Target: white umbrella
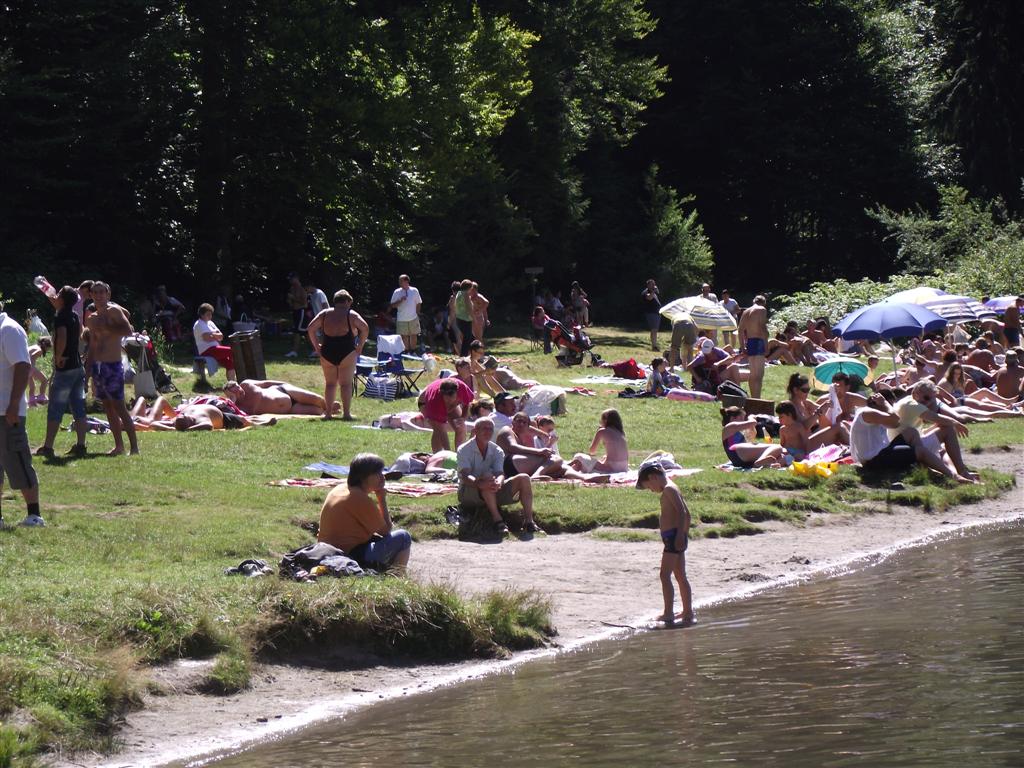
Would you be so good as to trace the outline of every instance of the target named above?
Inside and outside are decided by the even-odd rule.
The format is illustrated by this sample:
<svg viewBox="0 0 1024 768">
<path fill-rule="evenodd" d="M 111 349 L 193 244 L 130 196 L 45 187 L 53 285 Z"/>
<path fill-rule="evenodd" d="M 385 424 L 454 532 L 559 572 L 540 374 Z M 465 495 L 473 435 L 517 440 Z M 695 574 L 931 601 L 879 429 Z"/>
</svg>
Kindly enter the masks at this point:
<svg viewBox="0 0 1024 768">
<path fill-rule="evenodd" d="M 731 331 L 737 330 L 736 320 L 724 307 L 701 296 L 694 296 L 677 299 L 661 307 L 660 314 L 672 321 L 683 319 L 690 320 L 697 328 L 704 329 Z"/>
</svg>

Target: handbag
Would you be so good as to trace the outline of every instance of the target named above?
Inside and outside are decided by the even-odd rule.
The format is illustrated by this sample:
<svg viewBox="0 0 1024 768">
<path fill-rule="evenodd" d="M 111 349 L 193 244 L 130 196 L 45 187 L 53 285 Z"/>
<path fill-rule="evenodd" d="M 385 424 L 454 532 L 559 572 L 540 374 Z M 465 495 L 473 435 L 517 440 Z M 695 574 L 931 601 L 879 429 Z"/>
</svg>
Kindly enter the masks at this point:
<svg viewBox="0 0 1024 768">
<path fill-rule="evenodd" d="M 257 330 L 259 324 L 249 321 L 247 315 L 243 313 L 240 316 L 239 320 L 233 322 L 232 327 L 233 331 L 247 332 Z"/>
<path fill-rule="evenodd" d="M 384 374 L 374 374 L 367 377 L 365 387 L 363 392 L 363 396 L 388 401 L 394 400 L 398 395 L 400 390 L 400 384 L 398 380 L 395 376 Z"/>
</svg>

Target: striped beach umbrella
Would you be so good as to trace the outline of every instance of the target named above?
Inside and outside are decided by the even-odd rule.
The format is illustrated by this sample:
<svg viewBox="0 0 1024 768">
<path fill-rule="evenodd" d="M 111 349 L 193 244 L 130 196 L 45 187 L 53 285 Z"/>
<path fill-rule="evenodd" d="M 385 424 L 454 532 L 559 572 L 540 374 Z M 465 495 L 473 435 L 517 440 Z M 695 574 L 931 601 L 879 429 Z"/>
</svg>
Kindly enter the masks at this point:
<svg viewBox="0 0 1024 768">
<path fill-rule="evenodd" d="M 731 331 L 738 330 L 735 318 L 722 306 L 701 296 L 694 296 L 677 299 L 661 307 L 660 313 L 673 322 L 679 319 L 688 319 L 699 329 Z"/>
<path fill-rule="evenodd" d="M 971 322 L 994 318 L 996 314 L 994 310 L 969 297 L 949 294 L 941 290 L 927 287 L 920 287 L 895 294 L 886 299 L 884 303 L 898 303 L 913 304 L 927 308 L 944 318 L 948 323 Z"/>
</svg>

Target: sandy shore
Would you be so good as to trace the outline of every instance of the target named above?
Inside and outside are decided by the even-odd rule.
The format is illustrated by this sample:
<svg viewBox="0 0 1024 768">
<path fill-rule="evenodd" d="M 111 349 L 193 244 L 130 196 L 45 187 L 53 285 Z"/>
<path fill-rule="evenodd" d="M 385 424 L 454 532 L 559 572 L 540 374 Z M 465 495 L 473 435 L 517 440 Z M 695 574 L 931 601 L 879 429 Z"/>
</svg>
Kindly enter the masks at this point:
<svg viewBox="0 0 1024 768">
<path fill-rule="evenodd" d="M 163 765 L 230 750 L 393 696 L 414 693 L 493 671 L 501 662 L 406 667 L 382 664 L 375 658 L 352 655 L 323 662 L 319 667 L 270 665 L 259 668 L 252 689 L 237 696 L 217 697 L 193 693 L 190 688 L 206 669 L 206 662 L 184 662 L 152 671 L 152 676 L 168 694 L 147 696 L 144 710 L 131 714 L 118 736 L 123 750 L 115 756 L 78 755 L 62 765 L 111 766 Z M 412 576 L 418 580 L 447 582 L 467 594 L 503 587 L 534 588 L 552 597 L 558 647 L 564 648 L 624 631 L 612 625 L 636 626 L 660 613 L 659 543 L 606 542 L 585 534 L 554 536 L 489 545 L 445 541 L 416 544 L 413 551 Z M 840 567 L 857 559 L 959 527 L 1024 516 L 1024 453 L 1018 448 L 1010 452 L 992 452 L 970 457 L 971 463 L 1014 473 L 1018 484 L 1000 499 L 931 514 L 904 508 L 868 512 L 855 518 L 813 514 L 802 527 L 768 523 L 766 534 L 730 539 L 700 539 L 690 543 L 686 567 L 698 607 L 777 583 Z M 521 663 L 534 654 L 525 654 L 510 663 Z"/>
</svg>

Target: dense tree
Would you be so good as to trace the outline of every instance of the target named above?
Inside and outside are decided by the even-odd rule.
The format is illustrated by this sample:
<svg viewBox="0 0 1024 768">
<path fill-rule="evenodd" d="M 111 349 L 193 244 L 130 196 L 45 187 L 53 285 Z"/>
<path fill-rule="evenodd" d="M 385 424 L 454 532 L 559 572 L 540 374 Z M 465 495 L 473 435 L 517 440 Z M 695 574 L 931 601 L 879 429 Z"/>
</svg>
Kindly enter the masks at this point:
<svg viewBox="0 0 1024 768">
<path fill-rule="evenodd" d="M 664 99 L 652 106 L 648 128 L 639 136 L 650 157 L 660 163 L 666 183 L 695 195 L 697 206 L 717 255 L 717 282 L 753 289 L 766 283 L 804 282 L 813 276 L 880 274 L 888 268 L 890 259 L 864 210 L 878 202 L 901 207 L 927 193 L 914 153 L 912 128 L 894 93 L 898 88 L 880 63 L 865 16 L 855 3 L 836 0 L 774 0 L 753 4 L 728 0 L 708 4 L 697 0 L 654 0 L 649 4 L 661 23 L 648 42 L 668 66 L 672 78 Z M 770 265 L 775 275 L 766 277 L 764 264 Z"/>
<path fill-rule="evenodd" d="M 1024 59 L 1018 46 L 1024 34 L 1024 5 L 1017 2 L 985 2 L 981 0 L 940 0 L 939 24 L 949 41 L 944 64 L 947 76 L 935 96 L 935 120 L 945 137 L 959 146 L 966 173 L 965 180 L 969 190 L 986 197 L 1000 196 L 1013 211 L 1024 212 Z"/>
</svg>

